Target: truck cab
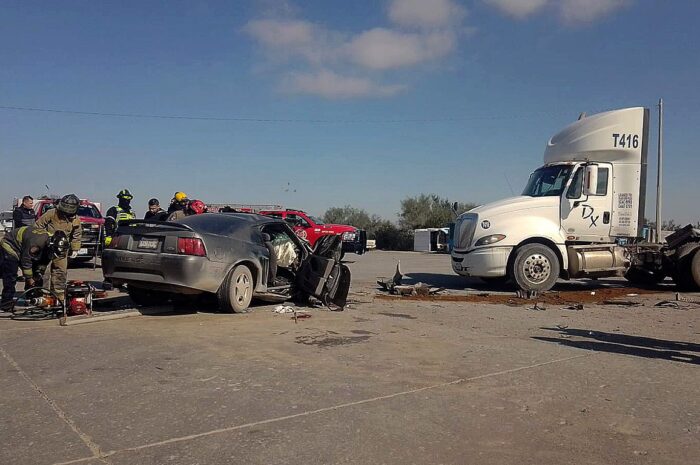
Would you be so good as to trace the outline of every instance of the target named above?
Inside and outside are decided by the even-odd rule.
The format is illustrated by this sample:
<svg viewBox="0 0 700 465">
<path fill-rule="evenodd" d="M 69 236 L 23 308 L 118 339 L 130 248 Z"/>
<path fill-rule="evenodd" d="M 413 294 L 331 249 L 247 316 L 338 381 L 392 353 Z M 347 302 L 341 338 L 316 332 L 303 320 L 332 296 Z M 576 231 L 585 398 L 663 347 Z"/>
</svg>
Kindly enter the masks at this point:
<svg viewBox="0 0 700 465">
<path fill-rule="evenodd" d="M 258 212 L 262 215 L 283 219 L 291 224 L 297 236 L 309 242 L 310 246 L 314 247 L 316 243 L 321 237 L 329 235 L 340 235 L 342 239 L 342 254 L 349 253 L 363 254 L 366 250 L 366 246 L 367 240 L 365 231 L 350 225 L 326 224 L 319 218 L 309 215 L 303 211 L 292 209 L 287 209 L 283 210 L 267 210 Z"/>
<path fill-rule="evenodd" d="M 636 107 L 612 111 L 581 118 L 552 137 L 545 148 L 544 163 L 531 174 L 521 195 L 480 206 L 459 216 L 455 224 L 454 245 L 451 255 L 452 268 L 459 275 L 481 277 L 487 280 L 513 280 L 522 289 L 539 291 L 550 289 L 558 278 L 596 277 L 622 275 L 630 267 L 630 253 L 623 245 L 638 241 L 644 216 L 646 185 L 647 151 L 649 110 Z"/>
</svg>

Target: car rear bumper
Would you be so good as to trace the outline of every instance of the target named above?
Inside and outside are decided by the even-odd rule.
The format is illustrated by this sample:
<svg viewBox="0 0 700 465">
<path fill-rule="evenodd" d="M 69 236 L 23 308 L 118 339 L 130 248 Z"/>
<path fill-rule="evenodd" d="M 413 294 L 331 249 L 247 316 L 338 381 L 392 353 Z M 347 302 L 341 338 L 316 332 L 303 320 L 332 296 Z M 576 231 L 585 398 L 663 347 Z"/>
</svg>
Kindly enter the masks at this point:
<svg viewBox="0 0 700 465">
<path fill-rule="evenodd" d="M 223 263 L 213 262 L 206 257 L 190 256 L 163 253 L 157 254 L 147 254 L 121 250 L 108 249 L 103 252 L 102 265 L 105 278 L 109 279 L 115 284 L 121 284 L 125 283 L 154 289 L 185 293 L 210 292 L 217 292 L 226 271 Z"/>
</svg>

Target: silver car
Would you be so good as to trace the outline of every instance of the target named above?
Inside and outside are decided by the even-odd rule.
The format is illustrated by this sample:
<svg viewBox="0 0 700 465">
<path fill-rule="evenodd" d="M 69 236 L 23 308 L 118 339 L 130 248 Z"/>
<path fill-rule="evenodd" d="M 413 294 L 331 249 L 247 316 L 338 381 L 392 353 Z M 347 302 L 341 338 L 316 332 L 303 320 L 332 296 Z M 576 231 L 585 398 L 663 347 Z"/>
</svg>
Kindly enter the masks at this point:
<svg viewBox="0 0 700 465">
<path fill-rule="evenodd" d="M 252 298 L 274 302 L 279 302 L 295 297 L 303 299 L 313 296 L 335 310 L 345 307 L 351 277 L 349 269 L 339 261 L 341 244 L 340 236 L 328 236 L 318 241 L 313 250 L 295 234 L 285 221 L 260 215 L 240 213 L 190 215 L 176 222 L 150 222 L 146 220 L 133 220 L 121 224 L 109 247 L 103 252 L 102 265 L 105 277 L 115 285 L 127 284 L 129 294 L 136 303 L 146 305 L 161 302 L 177 294 L 193 295 L 202 294 L 215 294 L 222 310 L 230 312 L 242 312 L 249 306 Z"/>
</svg>

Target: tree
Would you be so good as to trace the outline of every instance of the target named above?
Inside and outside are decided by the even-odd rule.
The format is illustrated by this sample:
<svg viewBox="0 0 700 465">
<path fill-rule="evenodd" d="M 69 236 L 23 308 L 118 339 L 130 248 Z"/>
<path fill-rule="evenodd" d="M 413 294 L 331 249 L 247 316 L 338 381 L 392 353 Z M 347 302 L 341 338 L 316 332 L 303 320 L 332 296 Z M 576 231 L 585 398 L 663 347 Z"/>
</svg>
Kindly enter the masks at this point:
<svg viewBox="0 0 700 465">
<path fill-rule="evenodd" d="M 455 215 L 450 201 L 435 194 L 421 194 L 415 197 L 408 197 L 401 201 L 401 211 L 399 215 L 399 224 L 402 229 L 412 230 L 422 228 L 444 227 L 449 223 L 454 221 Z M 476 206 L 469 203 L 458 203 L 456 213 L 460 214 Z"/>
<path fill-rule="evenodd" d="M 324 222 L 328 223 L 345 224 L 366 230 L 369 238 L 373 238 L 378 225 L 384 221 L 377 215 L 370 215 L 364 210 L 347 205 L 343 207 L 334 207 L 330 208 L 324 213 L 323 218 Z"/>
</svg>

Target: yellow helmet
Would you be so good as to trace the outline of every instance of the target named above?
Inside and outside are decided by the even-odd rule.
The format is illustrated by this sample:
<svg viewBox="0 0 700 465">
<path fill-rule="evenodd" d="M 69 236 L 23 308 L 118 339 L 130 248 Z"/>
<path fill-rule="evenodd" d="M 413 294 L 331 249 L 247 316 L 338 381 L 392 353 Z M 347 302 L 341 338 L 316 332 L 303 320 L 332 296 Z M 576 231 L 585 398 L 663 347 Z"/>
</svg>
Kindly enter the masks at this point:
<svg viewBox="0 0 700 465">
<path fill-rule="evenodd" d="M 174 196 L 174 198 L 177 202 L 181 202 L 187 199 L 188 198 L 186 194 L 183 192 L 176 192 Z"/>
</svg>

